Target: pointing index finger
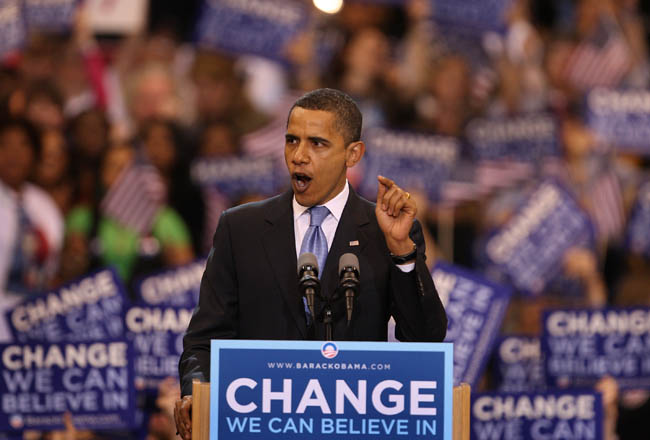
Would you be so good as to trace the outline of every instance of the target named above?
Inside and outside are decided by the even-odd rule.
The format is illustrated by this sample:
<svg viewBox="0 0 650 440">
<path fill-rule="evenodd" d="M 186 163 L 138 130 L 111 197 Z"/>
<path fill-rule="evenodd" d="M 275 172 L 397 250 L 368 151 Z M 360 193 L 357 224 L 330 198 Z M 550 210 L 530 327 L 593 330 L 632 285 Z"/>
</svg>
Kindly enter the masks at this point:
<svg viewBox="0 0 650 440">
<path fill-rule="evenodd" d="M 389 189 L 394 185 L 395 185 L 394 181 L 386 177 L 379 175 L 377 177 L 379 182 L 387 188 L 385 189 Z"/>
</svg>

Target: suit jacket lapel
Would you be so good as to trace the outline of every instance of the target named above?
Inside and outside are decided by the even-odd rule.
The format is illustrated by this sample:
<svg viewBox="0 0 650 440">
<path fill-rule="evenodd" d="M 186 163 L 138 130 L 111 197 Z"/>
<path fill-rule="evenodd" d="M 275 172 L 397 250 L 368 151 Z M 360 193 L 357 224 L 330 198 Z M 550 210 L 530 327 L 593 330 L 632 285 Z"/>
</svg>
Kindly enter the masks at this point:
<svg viewBox="0 0 650 440">
<path fill-rule="evenodd" d="M 289 191 L 279 197 L 266 213 L 265 219 L 269 227 L 264 235 L 263 245 L 269 264 L 273 271 L 280 291 L 303 338 L 307 338 L 307 330 L 303 303 L 298 289 L 297 266 L 297 260 L 295 248 L 295 239 L 293 219 L 292 200 L 293 193 Z"/>
<path fill-rule="evenodd" d="M 359 256 L 367 243 L 367 237 L 362 226 L 368 224 L 370 221 L 366 212 L 363 208 L 361 200 L 354 190 L 350 187 L 349 197 L 338 224 L 332 245 L 330 248 L 326 262 L 325 271 L 321 278 L 321 290 L 325 296 L 332 296 L 338 286 L 339 277 L 338 270 L 339 258 L 345 253 L 352 253 Z"/>
</svg>

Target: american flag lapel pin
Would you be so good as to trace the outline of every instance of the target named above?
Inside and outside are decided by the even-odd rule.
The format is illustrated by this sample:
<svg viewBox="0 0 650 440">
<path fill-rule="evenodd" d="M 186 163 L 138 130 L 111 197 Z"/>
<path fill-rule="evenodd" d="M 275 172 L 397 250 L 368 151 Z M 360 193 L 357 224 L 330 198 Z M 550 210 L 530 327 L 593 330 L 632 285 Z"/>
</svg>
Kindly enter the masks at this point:
<svg viewBox="0 0 650 440">
<path fill-rule="evenodd" d="M 359 245 L 359 241 L 358 240 L 354 240 L 349 242 L 349 246 L 357 246 Z"/>
</svg>

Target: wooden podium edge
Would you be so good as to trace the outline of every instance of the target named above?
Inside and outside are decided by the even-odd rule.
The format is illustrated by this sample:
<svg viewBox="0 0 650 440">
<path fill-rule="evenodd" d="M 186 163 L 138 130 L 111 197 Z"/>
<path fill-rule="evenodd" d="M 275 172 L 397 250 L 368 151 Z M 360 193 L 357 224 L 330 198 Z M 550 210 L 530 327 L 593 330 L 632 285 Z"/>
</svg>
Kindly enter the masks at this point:
<svg viewBox="0 0 650 440">
<path fill-rule="evenodd" d="M 191 422 L 192 426 L 192 440 L 209 440 L 210 416 L 210 383 L 194 380 L 192 386 L 192 418 Z"/>
<path fill-rule="evenodd" d="M 452 440 L 470 440 L 470 416 L 471 394 L 471 388 L 469 384 L 465 383 L 461 383 L 460 385 L 453 388 L 453 393 L 452 432 Z"/>
</svg>

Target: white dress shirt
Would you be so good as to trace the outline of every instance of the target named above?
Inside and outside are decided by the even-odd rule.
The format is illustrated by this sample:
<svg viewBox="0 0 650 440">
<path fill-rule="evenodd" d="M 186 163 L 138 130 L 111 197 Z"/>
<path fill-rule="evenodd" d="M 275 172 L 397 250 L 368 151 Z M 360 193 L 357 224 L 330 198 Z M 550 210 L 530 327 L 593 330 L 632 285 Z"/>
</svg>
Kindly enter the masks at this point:
<svg viewBox="0 0 650 440">
<path fill-rule="evenodd" d="M 327 207 L 330 212 L 325 218 L 322 223 L 321 228 L 327 240 L 328 251 L 330 250 L 341 216 L 347 202 L 350 192 L 347 179 L 342 191 L 336 196 L 324 204 L 323 206 Z M 294 194 L 292 205 L 293 205 L 294 228 L 296 253 L 299 257 L 303 239 L 310 225 L 310 214 L 308 211 L 309 207 L 302 206 L 297 201 Z M 401 264 L 397 266 L 404 272 L 411 272 L 414 268 L 416 263 Z"/>
</svg>

